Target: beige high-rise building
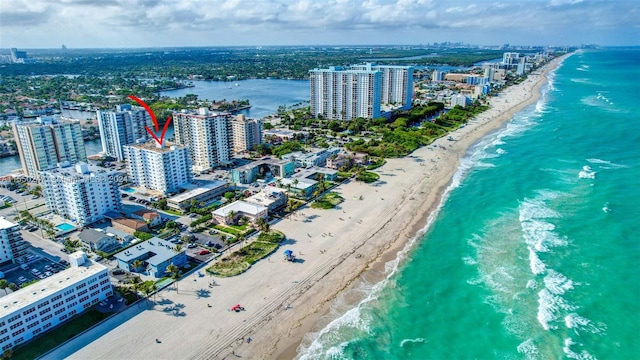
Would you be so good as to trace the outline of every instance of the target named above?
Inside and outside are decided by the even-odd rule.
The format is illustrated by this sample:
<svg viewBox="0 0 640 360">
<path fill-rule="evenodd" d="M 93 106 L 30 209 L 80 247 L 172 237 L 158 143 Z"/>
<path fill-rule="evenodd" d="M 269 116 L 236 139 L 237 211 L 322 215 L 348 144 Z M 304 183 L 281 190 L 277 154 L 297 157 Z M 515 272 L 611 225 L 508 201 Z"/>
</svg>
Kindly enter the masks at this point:
<svg viewBox="0 0 640 360">
<path fill-rule="evenodd" d="M 13 124 L 15 139 L 23 169 L 25 175 L 36 178 L 39 171 L 56 168 L 58 163 L 67 162 L 72 164 L 81 161 L 86 161 L 86 152 L 80 124 L 76 121 L 61 120 L 56 117 L 40 117 L 35 122 Z"/>
<path fill-rule="evenodd" d="M 254 149 L 258 145 L 262 143 L 262 120 L 247 118 L 245 115 L 241 114 L 236 116 L 232 123 L 233 150 L 235 154 Z"/>
<path fill-rule="evenodd" d="M 226 165 L 231 163 L 233 145 L 232 138 L 232 131 L 231 118 L 230 114 L 224 113 L 211 113 L 207 108 L 200 108 L 197 113 L 189 112 L 185 112 L 173 113 L 175 142 L 178 144 L 188 146 L 191 159 L 192 171 L 199 173 L 205 172 L 222 165 Z"/>
</svg>

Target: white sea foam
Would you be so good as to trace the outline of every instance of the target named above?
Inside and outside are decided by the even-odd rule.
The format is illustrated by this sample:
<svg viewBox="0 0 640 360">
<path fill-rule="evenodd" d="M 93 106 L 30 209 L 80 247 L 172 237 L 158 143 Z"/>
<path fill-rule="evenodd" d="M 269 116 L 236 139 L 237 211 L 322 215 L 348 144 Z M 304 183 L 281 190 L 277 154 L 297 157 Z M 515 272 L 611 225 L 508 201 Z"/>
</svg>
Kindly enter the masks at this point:
<svg viewBox="0 0 640 360">
<path fill-rule="evenodd" d="M 526 285 L 526 288 L 534 290 L 538 288 L 538 284 L 534 279 L 529 279 Z"/>
<path fill-rule="evenodd" d="M 470 256 L 466 256 L 462 258 L 462 259 L 465 265 L 470 265 L 468 266 L 476 265 L 478 264 L 477 260 Z"/>
<path fill-rule="evenodd" d="M 602 207 L 603 212 L 608 213 L 612 211 L 610 207 L 610 205 L 608 202 L 604 204 L 603 209 Z"/>
<path fill-rule="evenodd" d="M 544 263 L 540 260 L 537 254 L 534 250 L 529 247 L 529 254 L 530 266 L 531 270 L 534 275 L 539 275 L 544 273 L 546 269 L 546 267 Z"/>
<path fill-rule="evenodd" d="M 558 295 L 562 295 L 567 291 L 573 289 L 573 281 L 567 278 L 562 274 L 552 269 L 549 269 L 547 274 L 544 279 L 545 287 L 554 294 Z"/>
<path fill-rule="evenodd" d="M 628 168 L 628 166 L 627 165 L 617 164 L 610 161 L 594 158 L 590 158 L 585 160 L 587 161 L 587 162 L 600 165 L 601 170 L 602 169 L 613 169 Z"/>
<path fill-rule="evenodd" d="M 596 323 L 575 313 L 571 313 L 564 317 L 565 324 L 568 329 L 574 329 L 578 334 L 578 330 L 583 331 L 594 334 L 599 334 L 605 332 L 607 327 L 605 323 Z"/>
<path fill-rule="evenodd" d="M 416 338 L 414 339 L 403 339 L 400 343 L 400 347 L 404 347 L 405 344 L 410 343 L 425 343 L 429 342 L 427 341 L 423 338 Z"/>
<path fill-rule="evenodd" d="M 546 288 L 538 292 L 538 309 L 537 318 L 544 330 L 557 329 L 557 326 L 552 324 L 550 323 L 557 320 L 559 311 L 571 311 L 575 309 L 575 307 L 566 303 L 563 297 L 554 294 Z"/>
<path fill-rule="evenodd" d="M 578 173 L 579 178 L 588 179 L 595 179 L 596 172 L 589 166 L 587 165 L 585 165 L 579 173 L 579 175 Z"/>
<path fill-rule="evenodd" d="M 538 359 L 540 354 L 537 347 L 535 345 L 533 339 L 530 338 L 518 345 L 517 348 L 518 353 L 523 354 L 526 360 L 527 359 Z"/>
<path fill-rule="evenodd" d="M 337 358 L 341 358 L 342 351 L 347 343 L 343 342 L 337 347 L 331 344 L 336 341 L 335 336 L 328 336 L 328 334 L 336 333 L 343 328 L 355 328 L 369 334 L 369 320 L 363 318 L 361 309 L 373 300 L 377 298 L 377 294 L 389 284 L 391 278 L 398 272 L 400 264 L 404 262 L 408 254 L 422 237 L 426 231 L 432 224 L 444 204 L 448 198 L 452 190 L 460 186 L 462 180 L 473 164 L 469 156 L 466 156 L 461 159 L 460 165 L 454 175 L 450 184 L 444 192 L 440 202 L 435 210 L 429 216 L 427 220 L 427 224 L 413 237 L 397 255 L 395 259 L 386 263 L 385 268 L 387 275 L 382 281 L 372 285 L 368 291 L 368 295 L 353 308 L 345 312 L 341 315 L 335 318 L 327 325 L 318 332 L 305 334 L 302 342 L 298 348 L 298 354 L 296 358 L 300 360 L 321 358 L 326 353 L 330 350 L 336 352 Z"/>
<path fill-rule="evenodd" d="M 576 343 L 570 338 L 568 338 L 564 340 L 564 344 L 563 351 L 567 357 L 571 359 L 582 360 L 596 360 L 597 358 L 589 353 L 585 350 L 584 350 L 579 353 L 574 352 L 571 348 L 572 345 L 576 345 Z"/>
<path fill-rule="evenodd" d="M 496 153 L 501 155 L 506 153 L 506 151 L 505 150 L 501 148 L 497 148 L 496 151 Z"/>
</svg>

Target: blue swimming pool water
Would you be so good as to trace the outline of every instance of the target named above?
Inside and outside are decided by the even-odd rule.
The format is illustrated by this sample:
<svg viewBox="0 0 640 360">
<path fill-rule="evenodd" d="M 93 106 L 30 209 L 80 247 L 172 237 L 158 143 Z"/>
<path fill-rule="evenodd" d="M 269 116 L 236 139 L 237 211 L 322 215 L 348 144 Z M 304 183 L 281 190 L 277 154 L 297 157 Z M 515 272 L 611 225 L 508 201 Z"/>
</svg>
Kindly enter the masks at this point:
<svg viewBox="0 0 640 360">
<path fill-rule="evenodd" d="M 74 226 L 67 223 L 63 223 L 56 225 L 56 228 L 60 229 L 62 231 L 67 231 L 75 229 L 75 227 Z"/>
<path fill-rule="evenodd" d="M 122 190 L 128 193 L 134 193 L 135 191 L 135 189 L 131 188 L 123 188 Z"/>
</svg>

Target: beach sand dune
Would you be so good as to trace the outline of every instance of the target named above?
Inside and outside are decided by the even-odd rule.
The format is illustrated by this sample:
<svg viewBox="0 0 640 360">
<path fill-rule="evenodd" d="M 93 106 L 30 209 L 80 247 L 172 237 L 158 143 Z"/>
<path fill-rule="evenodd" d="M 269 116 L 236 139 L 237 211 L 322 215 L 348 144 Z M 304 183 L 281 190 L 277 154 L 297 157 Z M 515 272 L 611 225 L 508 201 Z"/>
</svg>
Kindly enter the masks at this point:
<svg viewBox="0 0 640 360">
<path fill-rule="evenodd" d="M 341 292 L 353 285 L 367 269 L 380 269 L 381 264 L 392 259 L 426 223 L 428 217 L 435 209 L 469 147 L 481 137 L 496 129 L 523 107 L 536 101 L 548 70 L 555 68 L 560 59 L 556 59 L 539 73 L 533 74 L 521 84 L 511 87 L 500 96 L 491 100 L 491 108 L 451 135 L 455 140 L 439 139 L 431 146 L 420 148 L 406 158 L 388 160 L 384 166 L 375 171 L 380 174 L 380 181 L 373 185 L 350 181 L 334 190 L 346 199 L 337 209 L 321 210 L 305 207 L 272 227 L 285 233 L 287 239 L 281 248 L 267 259 L 259 262 L 244 274 L 231 278 L 215 278 L 218 286 L 208 287 L 211 276 L 198 277 L 196 273 L 180 280 L 177 292 L 173 286 L 160 292 L 155 304 L 88 344 L 73 341 L 49 354 L 49 358 L 98 359 L 230 359 L 240 357 L 248 359 L 293 358 L 301 339 L 327 311 L 331 302 Z M 300 260 L 294 263 L 283 261 L 283 249 L 292 249 Z M 236 304 L 241 304 L 246 310 L 238 312 L 229 311 Z"/>
</svg>

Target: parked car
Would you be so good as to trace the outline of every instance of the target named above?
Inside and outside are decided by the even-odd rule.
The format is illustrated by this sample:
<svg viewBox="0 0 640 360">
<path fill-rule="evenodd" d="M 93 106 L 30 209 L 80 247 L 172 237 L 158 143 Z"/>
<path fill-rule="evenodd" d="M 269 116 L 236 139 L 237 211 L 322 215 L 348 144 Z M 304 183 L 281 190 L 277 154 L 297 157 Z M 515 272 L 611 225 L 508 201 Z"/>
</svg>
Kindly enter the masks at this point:
<svg viewBox="0 0 640 360">
<path fill-rule="evenodd" d="M 206 255 L 211 253 L 212 252 L 206 249 L 204 249 L 197 252 L 198 255 Z"/>
<path fill-rule="evenodd" d="M 66 248 L 63 248 L 59 250 L 64 253 L 68 253 L 68 250 Z"/>
<path fill-rule="evenodd" d="M 133 201 L 137 199 L 133 196 L 129 196 L 128 199 L 129 200 Z"/>
<path fill-rule="evenodd" d="M 23 283 L 28 281 L 27 278 L 26 278 L 22 276 L 21 275 L 18 279 L 19 281 Z"/>
<path fill-rule="evenodd" d="M 49 265 L 47 265 L 43 268 L 47 271 L 51 271 L 52 269 L 53 268 Z"/>
<path fill-rule="evenodd" d="M 38 195 L 34 195 L 33 194 L 32 199 L 37 199 L 40 197 Z"/>
<path fill-rule="evenodd" d="M 27 264 L 23 264 L 19 267 L 23 270 L 28 270 L 28 266 Z"/>
<path fill-rule="evenodd" d="M 39 270 L 34 268 L 34 269 L 31 270 L 31 273 L 34 275 L 40 274 L 40 271 Z"/>
<path fill-rule="evenodd" d="M 47 277 L 52 276 L 53 274 L 51 271 L 47 271 L 43 274 Z"/>
<path fill-rule="evenodd" d="M 194 243 L 191 243 L 186 246 L 189 248 L 195 248 L 198 246 Z"/>
<path fill-rule="evenodd" d="M 62 261 L 58 262 L 64 266 L 66 266 L 70 265 L 68 261 L 64 260 L 60 260 Z"/>
<path fill-rule="evenodd" d="M 112 274 L 115 275 L 121 275 L 125 274 L 125 271 L 122 269 L 116 268 L 112 270 Z"/>
<path fill-rule="evenodd" d="M 42 274 L 37 274 L 39 275 L 35 275 L 40 279 L 41 279 L 41 280 L 46 278 L 46 276 Z"/>
</svg>

